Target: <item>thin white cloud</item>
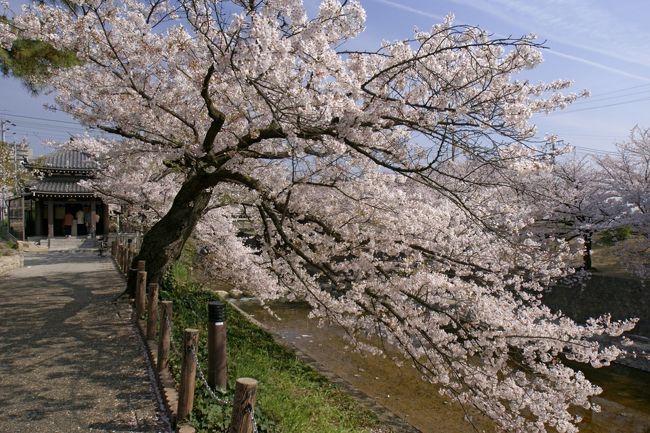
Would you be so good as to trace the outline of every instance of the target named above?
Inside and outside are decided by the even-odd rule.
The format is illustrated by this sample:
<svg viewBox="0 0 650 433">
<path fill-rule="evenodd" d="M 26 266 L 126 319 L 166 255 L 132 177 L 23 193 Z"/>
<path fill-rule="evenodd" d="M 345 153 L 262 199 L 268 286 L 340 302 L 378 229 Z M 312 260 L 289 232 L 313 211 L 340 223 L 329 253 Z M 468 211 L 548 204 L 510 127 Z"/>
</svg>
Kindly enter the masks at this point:
<svg viewBox="0 0 650 433">
<path fill-rule="evenodd" d="M 592 1 L 572 0 L 547 0 L 540 4 L 528 1 L 513 0 L 450 0 L 456 3 L 470 7 L 498 18 L 508 23 L 527 30 L 537 27 L 544 30 L 543 37 L 565 45 L 603 55 L 629 63 L 650 67 L 650 59 L 647 48 L 650 43 L 650 32 L 628 21 L 616 17 L 616 9 L 606 10 L 600 9 L 598 3 Z M 626 7 L 633 8 L 632 4 L 627 2 Z M 613 4 L 608 3 L 610 8 L 614 8 Z"/>
<path fill-rule="evenodd" d="M 555 50 L 547 50 L 543 52 L 554 55 L 591 66 L 622 76 L 635 79 L 641 81 L 650 82 L 650 76 L 643 76 L 631 73 L 621 69 L 613 67 L 597 62 L 581 57 L 565 53 Z"/>
<path fill-rule="evenodd" d="M 390 6 L 394 8 L 399 9 L 430 18 L 437 19 L 435 20 L 443 21 L 444 17 L 440 15 L 435 14 L 405 5 L 401 3 L 396 2 L 389 0 L 373 0 L 376 2 L 384 4 Z"/>
<path fill-rule="evenodd" d="M 548 53 L 553 55 L 584 64 L 621 76 L 646 82 L 650 82 L 650 76 L 644 76 L 628 72 L 622 69 L 611 66 L 582 57 L 558 51 L 554 50 L 545 50 L 544 53 Z M 400 3 L 390 0 L 373 0 L 376 2 L 384 4 L 391 7 L 407 11 L 419 15 L 440 20 L 444 20 L 444 17 Z M 467 2 L 463 0 L 453 0 L 461 3 L 470 5 L 476 8 L 494 15 L 498 15 L 503 18 L 503 14 L 494 12 L 494 8 L 485 8 L 479 5 L 480 2 L 471 1 Z M 592 51 L 598 51 L 575 44 L 568 44 L 584 49 L 588 49 Z M 505 35 L 494 34 L 498 37 L 505 37 Z M 506 21 L 513 21 L 509 16 Z M 610 55 L 606 52 L 601 52 L 601 54 Z M 610 57 L 614 57 L 612 54 Z"/>
</svg>

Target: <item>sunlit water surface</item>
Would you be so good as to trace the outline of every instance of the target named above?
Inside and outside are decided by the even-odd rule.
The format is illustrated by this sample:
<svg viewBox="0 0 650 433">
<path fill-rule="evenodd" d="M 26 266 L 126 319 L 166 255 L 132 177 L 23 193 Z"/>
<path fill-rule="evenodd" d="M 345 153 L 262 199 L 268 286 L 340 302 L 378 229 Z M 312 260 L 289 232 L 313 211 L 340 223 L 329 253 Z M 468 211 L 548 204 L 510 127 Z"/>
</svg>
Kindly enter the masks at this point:
<svg viewBox="0 0 650 433">
<path fill-rule="evenodd" d="M 282 320 L 275 319 L 254 301 L 241 300 L 238 305 L 285 341 L 309 356 L 321 365 L 376 401 L 424 433 L 453 433 L 476 432 L 465 419 L 468 415 L 478 430 L 493 431 L 490 421 L 471 413 L 467 415 L 459 405 L 440 396 L 436 387 L 421 380 L 420 375 L 415 369 L 405 364 L 399 367 L 389 359 L 350 351 L 340 329 L 333 327 L 318 327 L 317 322 L 307 319 L 308 309 L 304 306 L 293 304 L 273 304 L 273 310 Z M 614 366 L 609 368 L 584 370 L 588 378 L 603 388 L 604 392 L 596 400 L 603 410 L 599 413 L 585 413 L 579 432 L 588 433 L 650 433 L 650 373 L 621 366 Z"/>
</svg>

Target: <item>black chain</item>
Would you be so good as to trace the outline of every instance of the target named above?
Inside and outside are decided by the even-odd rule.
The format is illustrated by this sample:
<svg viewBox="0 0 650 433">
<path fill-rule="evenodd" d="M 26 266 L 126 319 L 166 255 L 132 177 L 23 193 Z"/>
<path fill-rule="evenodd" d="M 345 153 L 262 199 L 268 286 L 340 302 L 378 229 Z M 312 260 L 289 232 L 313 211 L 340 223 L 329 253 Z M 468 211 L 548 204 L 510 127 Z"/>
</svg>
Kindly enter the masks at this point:
<svg viewBox="0 0 650 433">
<path fill-rule="evenodd" d="M 195 351 L 191 349 L 191 355 L 196 366 L 199 378 L 204 387 L 206 388 L 210 396 L 220 405 L 227 406 L 233 404 L 230 400 L 219 397 L 212 389 L 209 385 L 202 370 Z M 246 407 L 246 411 L 250 416 L 253 429 L 253 433 L 258 433 L 258 430 L 254 413 L 254 411 L 250 405 Z M 183 356 L 173 343 L 173 337 L 170 340 L 170 347 L 178 359 L 182 360 Z M 166 317 L 167 324 L 171 330 L 171 321 L 169 317 Z"/>
</svg>

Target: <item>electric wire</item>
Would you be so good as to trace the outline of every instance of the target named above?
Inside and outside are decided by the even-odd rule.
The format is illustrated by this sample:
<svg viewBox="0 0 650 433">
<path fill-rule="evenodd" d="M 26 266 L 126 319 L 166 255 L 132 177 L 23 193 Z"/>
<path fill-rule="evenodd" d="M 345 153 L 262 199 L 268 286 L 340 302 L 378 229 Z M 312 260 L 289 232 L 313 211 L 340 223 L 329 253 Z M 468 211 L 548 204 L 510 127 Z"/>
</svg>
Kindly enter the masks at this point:
<svg viewBox="0 0 650 433">
<path fill-rule="evenodd" d="M 597 106 L 566 110 L 562 111 L 556 111 L 548 114 L 550 116 L 560 114 L 566 114 L 586 111 L 590 111 L 599 109 L 631 104 L 646 101 L 650 101 L 650 97 L 641 98 L 617 103 L 608 104 Z"/>
</svg>

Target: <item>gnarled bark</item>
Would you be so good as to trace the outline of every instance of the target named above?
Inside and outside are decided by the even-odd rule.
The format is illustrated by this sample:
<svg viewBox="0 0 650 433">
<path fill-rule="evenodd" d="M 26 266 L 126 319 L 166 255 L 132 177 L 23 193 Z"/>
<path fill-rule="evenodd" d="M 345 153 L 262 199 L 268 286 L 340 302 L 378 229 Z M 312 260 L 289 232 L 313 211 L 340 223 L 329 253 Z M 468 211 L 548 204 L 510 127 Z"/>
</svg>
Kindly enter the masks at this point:
<svg viewBox="0 0 650 433">
<path fill-rule="evenodd" d="M 147 283 L 159 283 L 164 274 L 172 263 L 180 257 L 183 247 L 208 205 L 212 194 L 212 188 L 203 176 L 193 175 L 184 182 L 176 196 L 170 209 L 145 235 L 140 251 L 131 264 L 131 268 L 135 268 L 138 260 L 146 260 Z M 136 282 L 136 273 L 129 273 L 127 292 L 132 298 L 135 294 Z"/>
</svg>

